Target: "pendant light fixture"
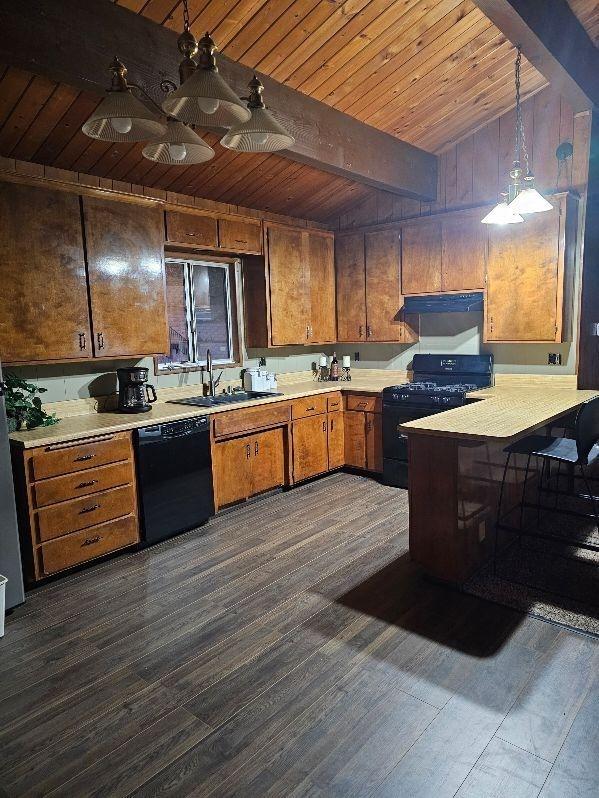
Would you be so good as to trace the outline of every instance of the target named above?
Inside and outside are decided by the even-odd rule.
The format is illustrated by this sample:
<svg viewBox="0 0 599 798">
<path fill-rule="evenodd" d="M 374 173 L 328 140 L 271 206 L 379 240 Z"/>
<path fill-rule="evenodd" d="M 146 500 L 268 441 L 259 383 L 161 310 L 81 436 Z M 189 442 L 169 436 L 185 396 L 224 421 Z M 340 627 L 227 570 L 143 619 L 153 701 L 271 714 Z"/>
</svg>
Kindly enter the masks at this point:
<svg viewBox="0 0 599 798">
<path fill-rule="evenodd" d="M 107 91 L 107 95 L 84 124 L 81 130 L 87 135 L 96 139 L 112 142 L 137 142 L 161 135 L 165 130 L 165 123 L 132 94 L 131 87 L 126 80 L 127 70 L 123 63 L 115 56 L 110 68 L 112 75 L 111 87 Z"/>
<path fill-rule="evenodd" d="M 490 224 L 510 224 L 524 221 L 522 214 L 536 213 L 550 210 L 554 207 L 534 188 L 534 176 L 529 167 L 529 161 L 525 138 L 520 94 L 521 46 L 518 45 L 515 66 L 515 74 L 516 120 L 514 162 L 509 174 L 511 181 L 508 186 L 508 194 L 502 194 L 502 200 L 480 221 Z M 525 168 L 522 168 L 521 159 L 523 155 Z"/>
<path fill-rule="evenodd" d="M 198 135 L 191 128 L 176 120 L 168 120 L 165 133 L 157 138 L 157 141 L 147 144 L 142 151 L 143 156 L 148 159 L 165 164 L 174 165 L 188 165 L 206 162 L 215 156 L 214 150 Z"/>
<path fill-rule="evenodd" d="M 272 152 L 288 148 L 294 144 L 295 140 L 274 118 L 271 113 L 267 110 L 262 97 L 264 86 L 255 74 L 248 85 L 250 93 L 247 99 L 247 107 L 250 111 L 251 115 L 250 119 L 231 128 L 221 140 L 221 144 L 228 149 L 245 152 Z"/>
<path fill-rule="evenodd" d="M 164 112 L 187 124 L 212 127 L 228 127 L 249 120 L 251 113 L 219 73 L 214 54 L 216 46 L 209 33 L 206 33 L 197 45 L 199 56 L 197 66 L 192 56 L 186 55 L 182 66 L 186 64 L 186 69 L 180 72 L 183 81 L 180 87 L 170 92 L 162 104 Z M 191 44 L 189 37 L 193 37 L 186 21 L 186 47 Z"/>
</svg>

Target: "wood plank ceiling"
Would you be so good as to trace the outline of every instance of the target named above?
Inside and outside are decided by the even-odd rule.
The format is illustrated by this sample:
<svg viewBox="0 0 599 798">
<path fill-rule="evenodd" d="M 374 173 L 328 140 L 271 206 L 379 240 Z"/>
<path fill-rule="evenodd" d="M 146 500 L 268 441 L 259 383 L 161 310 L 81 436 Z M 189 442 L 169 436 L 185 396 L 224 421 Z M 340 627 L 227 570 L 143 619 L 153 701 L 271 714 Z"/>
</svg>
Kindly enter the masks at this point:
<svg viewBox="0 0 599 798">
<path fill-rule="evenodd" d="M 581 23 L 594 43 L 596 47 L 599 47 L 599 2 L 596 0 L 568 0 L 568 4 L 573 12 L 578 18 Z"/>
<path fill-rule="evenodd" d="M 439 152 L 512 107 L 514 48 L 470 0 L 189 0 L 193 33 L 210 30 L 222 51 L 230 57 L 376 127 L 433 152 Z M 206 164 L 184 168 L 154 164 L 141 156 L 142 144 L 126 145 L 91 141 L 80 132 L 81 125 L 99 101 L 98 97 L 6 66 L 0 73 L 0 154 L 78 171 L 277 212 L 324 220 L 340 213 L 372 192 L 370 188 L 276 156 L 235 154 L 216 146 L 217 157 Z M 178 31 L 182 28 L 182 2 L 175 0 L 117 0 L 121 5 Z M 547 81 L 526 61 L 522 71 L 523 96 L 539 91 Z M 208 132 L 206 139 L 214 145 L 218 138 Z"/>
</svg>

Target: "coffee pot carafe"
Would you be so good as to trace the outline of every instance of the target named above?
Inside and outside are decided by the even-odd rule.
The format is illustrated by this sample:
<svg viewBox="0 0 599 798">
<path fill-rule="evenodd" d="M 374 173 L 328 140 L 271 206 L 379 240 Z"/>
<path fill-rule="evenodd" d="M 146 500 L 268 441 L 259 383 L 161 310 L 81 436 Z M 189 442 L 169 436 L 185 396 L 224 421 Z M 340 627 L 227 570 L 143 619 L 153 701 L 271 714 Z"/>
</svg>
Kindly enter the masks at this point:
<svg viewBox="0 0 599 798">
<path fill-rule="evenodd" d="M 151 410 L 151 404 L 158 399 L 153 385 L 147 384 L 148 374 L 148 369 L 143 367 L 134 367 L 117 369 L 117 373 L 119 388 L 119 395 L 118 412 L 135 413 L 147 412 Z"/>
</svg>

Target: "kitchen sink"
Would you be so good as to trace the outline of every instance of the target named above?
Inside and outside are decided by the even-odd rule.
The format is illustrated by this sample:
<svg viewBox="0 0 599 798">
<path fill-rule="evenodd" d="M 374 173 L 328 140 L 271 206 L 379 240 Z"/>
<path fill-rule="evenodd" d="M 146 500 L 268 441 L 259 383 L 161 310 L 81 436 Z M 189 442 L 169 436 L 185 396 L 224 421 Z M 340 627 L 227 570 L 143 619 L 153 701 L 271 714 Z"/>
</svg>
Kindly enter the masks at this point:
<svg viewBox="0 0 599 798">
<path fill-rule="evenodd" d="M 239 391 L 229 394 L 221 394 L 213 397 L 209 396 L 201 396 L 178 399 L 179 400 L 168 400 L 172 403 L 201 407 L 219 407 L 225 405 L 233 405 L 242 402 L 257 400 L 266 397 L 283 395 L 281 393 L 271 392 L 251 392 Z"/>
</svg>

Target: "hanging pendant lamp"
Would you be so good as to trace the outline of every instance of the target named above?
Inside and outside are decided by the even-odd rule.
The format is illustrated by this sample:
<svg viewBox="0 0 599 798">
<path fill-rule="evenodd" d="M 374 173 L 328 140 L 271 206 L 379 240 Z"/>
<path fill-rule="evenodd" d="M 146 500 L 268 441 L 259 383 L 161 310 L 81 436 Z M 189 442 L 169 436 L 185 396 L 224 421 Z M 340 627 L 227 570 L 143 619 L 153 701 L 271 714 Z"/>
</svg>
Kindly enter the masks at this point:
<svg viewBox="0 0 599 798">
<path fill-rule="evenodd" d="M 92 138 L 112 142 L 136 142 L 162 135 L 165 130 L 165 123 L 134 96 L 126 79 L 127 70 L 121 61 L 115 57 L 110 67 L 112 74 L 112 83 L 106 97 L 99 105 L 82 127 L 82 131 Z"/>
<path fill-rule="evenodd" d="M 202 163 L 207 161 L 214 157 L 214 150 L 198 135 L 193 130 L 177 120 L 168 120 L 165 133 L 157 138 L 157 140 L 146 145 L 142 151 L 142 155 L 150 160 L 165 164 L 176 165 L 186 165 Z"/>
<path fill-rule="evenodd" d="M 534 175 L 530 169 L 524 129 L 520 94 L 521 46 L 518 45 L 515 66 L 515 79 L 516 119 L 514 159 L 512 169 L 509 174 L 511 180 L 506 194 L 502 194 L 502 200 L 481 221 L 488 224 L 510 224 L 524 221 L 522 214 L 529 214 L 551 210 L 553 206 L 534 188 Z M 525 168 L 522 168 L 521 159 L 523 155 Z"/>
<path fill-rule="evenodd" d="M 221 144 L 228 149 L 245 152 L 272 152 L 288 148 L 294 144 L 295 140 L 276 120 L 266 108 L 262 96 L 265 87 L 255 75 L 247 86 L 250 90 L 247 106 L 251 113 L 250 119 L 230 129 L 221 140 Z"/>
<path fill-rule="evenodd" d="M 198 43 L 199 55 L 197 67 L 187 75 L 181 86 L 170 93 L 162 104 L 163 112 L 188 124 L 212 127 L 228 127 L 249 120 L 251 113 L 219 73 L 214 54 L 217 46 L 207 32 Z"/>
</svg>

